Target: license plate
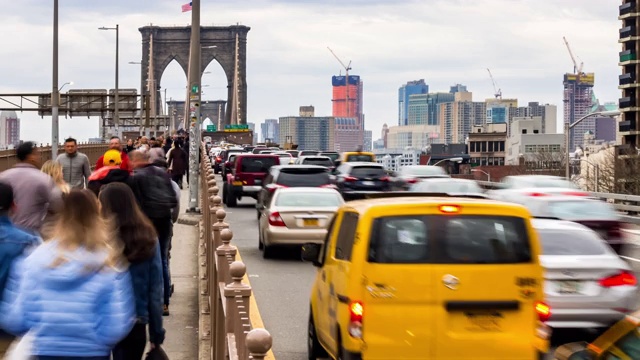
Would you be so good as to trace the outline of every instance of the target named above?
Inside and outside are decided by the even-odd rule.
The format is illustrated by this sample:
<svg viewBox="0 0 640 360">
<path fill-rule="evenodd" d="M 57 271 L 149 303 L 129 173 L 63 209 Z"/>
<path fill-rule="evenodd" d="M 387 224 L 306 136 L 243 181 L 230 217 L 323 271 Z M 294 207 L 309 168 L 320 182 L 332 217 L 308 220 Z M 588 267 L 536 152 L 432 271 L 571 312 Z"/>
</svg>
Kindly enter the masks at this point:
<svg viewBox="0 0 640 360">
<path fill-rule="evenodd" d="M 362 181 L 362 184 L 366 186 L 373 186 L 374 184 L 374 182 L 372 181 Z"/>
<path fill-rule="evenodd" d="M 255 185 L 260 185 L 262 184 L 262 180 L 258 179 L 255 179 Z"/>
<path fill-rule="evenodd" d="M 243 182 L 241 181 L 233 181 L 232 185 L 233 184 L 235 186 L 242 186 L 243 184 Z"/>
<path fill-rule="evenodd" d="M 318 226 L 319 222 L 318 219 L 303 219 L 303 225 L 306 227 Z"/>
<path fill-rule="evenodd" d="M 466 330 L 474 332 L 497 332 L 502 331 L 501 324 L 502 319 L 503 315 L 500 313 L 494 312 L 496 313 L 466 313 L 466 317 L 467 323 Z"/>
<path fill-rule="evenodd" d="M 576 281 L 559 281 L 556 283 L 557 287 L 556 288 L 558 293 L 565 294 L 574 294 L 579 293 L 581 286 L 580 287 L 580 282 Z"/>
</svg>

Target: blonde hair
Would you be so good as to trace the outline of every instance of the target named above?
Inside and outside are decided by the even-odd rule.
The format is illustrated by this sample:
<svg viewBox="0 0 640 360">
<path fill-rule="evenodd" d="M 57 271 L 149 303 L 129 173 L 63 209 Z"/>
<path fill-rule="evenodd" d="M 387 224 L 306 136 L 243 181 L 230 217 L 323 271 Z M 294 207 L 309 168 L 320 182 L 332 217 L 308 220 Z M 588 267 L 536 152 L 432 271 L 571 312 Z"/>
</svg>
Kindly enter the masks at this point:
<svg viewBox="0 0 640 360">
<path fill-rule="evenodd" d="M 127 264 L 122 254 L 122 247 L 117 240 L 117 228 L 112 218 L 105 218 L 101 214 L 99 201 L 92 191 L 73 189 L 64 199 L 64 206 L 50 230 L 49 234 L 46 236 L 47 240 L 54 240 L 58 242 L 58 249 L 57 254 L 50 266 L 55 267 L 62 265 L 68 261 L 66 253 L 82 248 L 91 253 L 99 253 L 103 252 L 107 254 L 106 258 L 102 267 L 109 267 L 115 269 L 121 269 Z M 100 270 L 98 269 L 86 269 L 90 270 Z"/>
<path fill-rule="evenodd" d="M 41 170 L 44 173 L 52 177 L 55 183 L 60 189 L 64 193 L 69 193 L 70 189 L 69 185 L 64 181 L 63 174 L 63 170 L 62 166 L 58 161 L 48 160 L 42 165 Z"/>
</svg>

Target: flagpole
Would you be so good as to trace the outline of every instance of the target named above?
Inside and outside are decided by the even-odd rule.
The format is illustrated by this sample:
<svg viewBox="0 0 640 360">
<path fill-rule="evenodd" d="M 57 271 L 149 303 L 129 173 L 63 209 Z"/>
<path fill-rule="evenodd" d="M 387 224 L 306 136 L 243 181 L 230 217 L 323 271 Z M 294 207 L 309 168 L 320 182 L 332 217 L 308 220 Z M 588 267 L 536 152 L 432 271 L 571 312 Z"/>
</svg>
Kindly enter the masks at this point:
<svg viewBox="0 0 640 360">
<path fill-rule="evenodd" d="M 189 175 L 189 204 L 187 212 L 194 213 L 201 213 L 198 207 L 199 189 L 199 175 L 198 175 L 200 163 L 199 151 L 201 143 L 200 132 L 201 125 L 200 110 L 201 86 L 201 57 L 200 34 L 200 0 L 195 0 L 191 1 L 192 21 L 190 44 L 190 52 L 188 72 L 189 92 L 186 101 L 189 105 Z"/>
</svg>

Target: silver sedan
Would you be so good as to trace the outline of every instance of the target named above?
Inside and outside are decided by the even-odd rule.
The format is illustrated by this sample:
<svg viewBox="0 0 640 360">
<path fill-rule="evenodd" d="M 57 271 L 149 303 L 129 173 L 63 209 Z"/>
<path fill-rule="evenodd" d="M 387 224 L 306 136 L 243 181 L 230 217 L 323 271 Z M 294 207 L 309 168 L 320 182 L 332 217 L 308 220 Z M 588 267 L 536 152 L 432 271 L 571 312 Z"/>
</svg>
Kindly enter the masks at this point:
<svg viewBox="0 0 640 360">
<path fill-rule="evenodd" d="M 545 298 L 551 309 L 551 317 L 546 324 L 553 328 L 602 328 L 607 327 L 623 318 L 633 310 L 634 299 L 637 295 L 637 280 L 628 264 L 621 259 L 593 230 L 574 222 L 546 219 L 535 219 L 531 222 L 539 235 L 543 249 L 540 259 L 545 271 Z"/>
<path fill-rule="evenodd" d="M 258 209 L 260 213 L 259 222 L 259 249 L 263 251 L 263 258 L 270 258 L 276 246 L 294 246 L 312 242 L 320 244 L 324 241 L 328 227 L 336 211 L 345 202 L 336 190 L 328 188 L 316 188 L 299 187 L 295 188 L 278 188 L 266 205 Z"/>
</svg>

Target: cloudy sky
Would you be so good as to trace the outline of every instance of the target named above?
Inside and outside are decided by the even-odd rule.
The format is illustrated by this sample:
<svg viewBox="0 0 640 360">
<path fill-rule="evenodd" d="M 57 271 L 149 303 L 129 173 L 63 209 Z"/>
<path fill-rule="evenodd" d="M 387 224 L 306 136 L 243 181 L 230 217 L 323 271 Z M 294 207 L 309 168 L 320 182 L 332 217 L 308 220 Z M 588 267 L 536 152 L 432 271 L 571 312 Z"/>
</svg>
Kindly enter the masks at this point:
<svg viewBox="0 0 640 360">
<path fill-rule="evenodd" d="M 485 68 L 490 68 L 505 98 L 518 98 L 521 104 L 531 101 L 556 104 L 561 115 L 563 73 L 574 69 L 562 38 L 567 37 L 575 54 L 584 62 L 584 71 L 596 73 L 595 93 L 603 101 L 615 101 L 620 93 L 617 87 L 619 45 L 617 41 L 620 22 L 616 19 L 620 1 L 606 0 L 243 0 L 202 0 L 202 25 L 228 25 L 238 23 L 251 27 L 248 39 L 248 121 L 259 123 L 265 119 L 297 114 L 299 105 L 315 105 L 317 115 L 331 115 L 331 76 L 340 73 L 341 66 L 326 48 L 331 47 L 345 62 L 352 61 L 352 74 L 360 75 L 364 83 L 364 109 L 367 128 L 377 137 L 383 123 L 397 124 L 397 90 L 406 80 L 425 79 L 432 91 L 448 91 L 450 85 L 461 83 L 467 85 L 477 101 L 493 96 L 493 87 Z M 190 13 L 181 13 L 181 5 L 189 0 L 60 0 L 60 84 L 73 80 L 75 89 L 112 88 L 114 80 L 115 33 L 96 29 L 102 26 L 120 26 L 120 88 L 138 88 L 140 81 L 140 67 L 127 62 L 141 60 L 141 36 L 137 28 L 150 24 L 165 26 L 190 24 Z M 0 0 L 3 17 L 0 27 L 1 40 L 0 93 L 42 93 L 51 91 L 52 1 L 32 0 Z M 98 135 L 98 120 L 79 117 L 61 120 L 60 137 L 74 136 L 81 140 Z M 50 141 L 50 120 L 24 111 L 21 138 L 46 142 Z M 203 80 L 203 99 L 226 99 L 226 85 L 221 67 L 213 62 Z M 175 61 L 167 69 L 160 83 L 169 98 L 182 99 L 187 79 Z"/>
</svg>

